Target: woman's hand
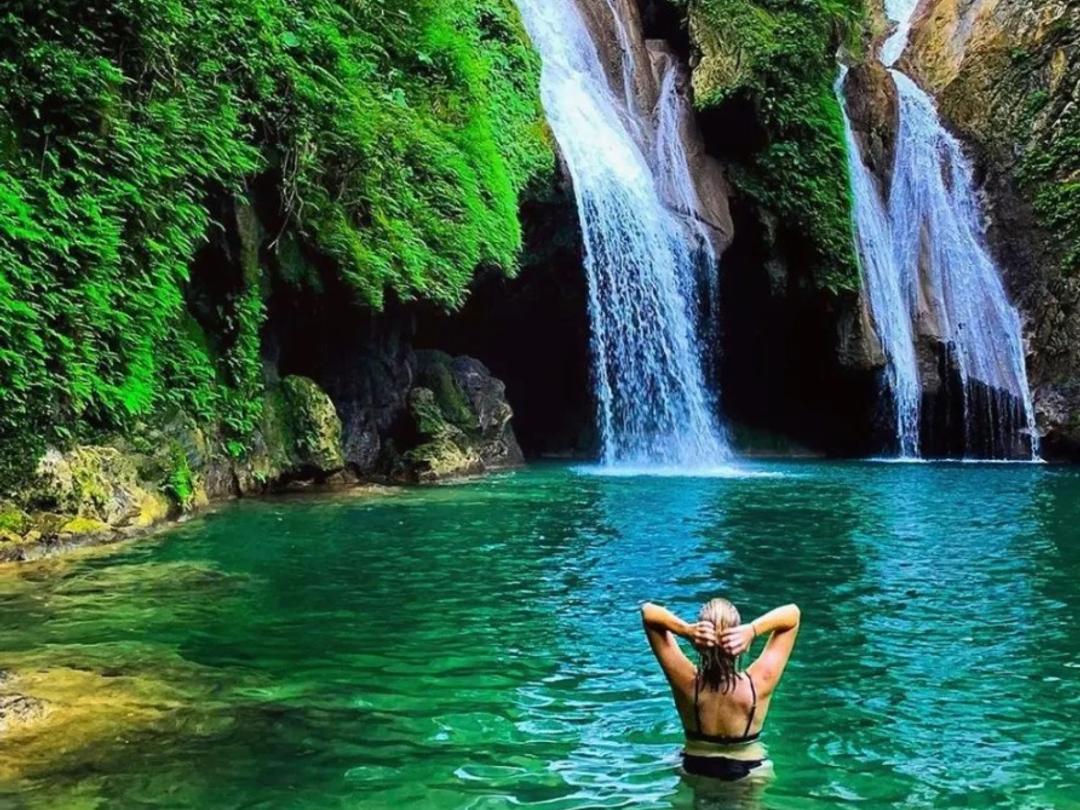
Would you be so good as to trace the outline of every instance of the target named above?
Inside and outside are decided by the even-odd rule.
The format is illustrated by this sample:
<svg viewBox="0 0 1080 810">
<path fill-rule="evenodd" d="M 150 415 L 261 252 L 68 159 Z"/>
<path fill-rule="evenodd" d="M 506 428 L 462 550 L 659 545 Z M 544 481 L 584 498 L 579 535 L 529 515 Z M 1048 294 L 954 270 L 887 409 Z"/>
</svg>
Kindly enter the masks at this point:
<svg viewBox="0 0 1080 810">
<path fill-rule="evenodd" d="M 703 649 L 709 649 L 718 646 L 719 642 L 717 637 L 715 625 L 712 622 L 706 621 L 689 624 L 687 637 L 696 648 Z"/>
<path fill-rule="evenodd" d="M 749 650 L 756 635 L 755 629 L 752 624 L 744 624 L 725 630 L 720 636 L 720 645 L 728 655 L 735 657 Z"/>
</svg>

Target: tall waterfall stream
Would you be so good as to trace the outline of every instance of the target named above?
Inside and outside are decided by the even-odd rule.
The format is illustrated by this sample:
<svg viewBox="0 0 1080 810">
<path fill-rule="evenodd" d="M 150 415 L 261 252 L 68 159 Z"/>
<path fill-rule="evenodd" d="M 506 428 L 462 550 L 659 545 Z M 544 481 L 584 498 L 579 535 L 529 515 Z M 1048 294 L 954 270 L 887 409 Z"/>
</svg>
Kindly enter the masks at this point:
<svg viewBox="0 0 1080 810">
<path fill-rule="evenodd" d="M 625 24 L 612 1 L 607 3 L 623 55 L 618 89 L 613 88 L 588 25 L 574 0 L 517 0 L 525 26 L 542 59 L 541 93 L 546 114 L 571 175 L 585 244 L 593 361 L 603 464 L 609 466 L 701 469 L 729 459 L 731 454 L 706 377 L 710 337 L 711 298 L 715 293 L 716 257 L 706 237 L 680 207 L 694 211 L 697 196 L 679 129 L 681 96 L 676 90 L 677 62 L 669 58 L 656 110 L 641 110 L 635 90 L 635 66 Z"/>
</svg>

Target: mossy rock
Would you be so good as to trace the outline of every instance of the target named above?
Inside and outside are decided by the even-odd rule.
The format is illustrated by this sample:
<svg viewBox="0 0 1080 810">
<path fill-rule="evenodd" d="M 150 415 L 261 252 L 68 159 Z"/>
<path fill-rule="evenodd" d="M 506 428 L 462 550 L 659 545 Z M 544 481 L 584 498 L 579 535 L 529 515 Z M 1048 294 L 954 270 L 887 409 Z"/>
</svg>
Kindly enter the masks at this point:
<svg viewBox="0 0 1080 810">
<path fill-rule="evenodd" d="M 430 390 L 434 395 L 436 404 L 444 419 L 464 429 L 474 428 L 477 423 L 477 417 L 466 394 L 462 389 L 455 375 L 455 360 L 448 354 L 438 351 L 421 351 L 417 353 L 417 367 L 416 386 Z"/>
<path fill-rule="evenodd" d="M 102 521 L 84 517 L 76 517 L 63 525 L 58 532 L 62 535 L 72 535 L 81 536 L 102 534 L 110 530 L 110 526 Z"/>
<path fill-rule="evenodd" d="M 138 517 L 148 493 L 139 480 L 135 457 L 113 447 L 81 445 L 62 453 L 55 449 L 48 449 L 38 466 L 36 480 L 27 497 L 28 502 L 50 511 L 87 518 L 116 526 L 121 526 Z"/>
<path fill-rule="evenodd" d="M 345 462 L 342 446 L 342 424 L 332 400 L 315 382 L 305 377 L 293 375 L 285 378 L 266 392 L 260 429 L 249 441 L 246 455 L 235 463 L 235 473 L 240 492 L 245 493 L 262 491 L 283 479 L 310 474 L 329 475 L 344 468 Z"/>
<path fill-rule="evenodd" d="M 0 544 L 15 545 L 21 545 L 24 539 L 21 534 L 5 529 L 0 529 Z"/>
<path fill-rule="evenodd" d="M 286 407 L 288 424 L 294 458 L 300 466 L 313 468 L 321 472 L 328 473 L 342 469 L 345 463 L 342 448 L 342 424 L 332 400 L 313 380 L 299 376 L 288 376 L 281 381 L 281 389 Z"/>
<path fill-rule="evenodd" d="M 410 391 L 407 402 L 410 413 L 415 423 L 417 432 L 423 437 L 430 438 L 435 438 L 452 433 L 460 433 L 460 429 L 455 427 L 451 421 L 447 419 L 439 404 L 436 394 L 430 389 L 422 387 L 416 387 Z"/>
<path fill-rule="evenodd" d="M 0 507 L 0 532 L 6 532 L 21 536 L 31 528 L 31 520 L 29 515 L 17 506 L 10 504 L 2 504 Z"/>
<path fill-rule="evenodd" d="M 510 425 L 512 411 L 505 399 L 505 387 L 480 361 L 467 357 L 452 358 L 442 352 L 418 352 L 417 357 L 417 386 L 408 393 L 407 406 L 416 445 L 394 460 L 395 476 L 415 481 L 427 482 L 489 470 L 519 466 L 524 460 Z"/>
</svg>

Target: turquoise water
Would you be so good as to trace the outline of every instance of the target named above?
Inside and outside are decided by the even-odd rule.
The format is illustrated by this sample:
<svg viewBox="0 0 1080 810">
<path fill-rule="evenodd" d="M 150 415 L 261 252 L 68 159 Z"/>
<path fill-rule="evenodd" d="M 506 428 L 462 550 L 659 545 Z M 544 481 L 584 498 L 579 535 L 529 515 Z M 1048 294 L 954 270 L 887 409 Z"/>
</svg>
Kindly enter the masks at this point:
<svg viewBox="0 0 1080 810">
<path fill-rule="evenodd" d="M 584 808 L 1080 807 L 1080 473 L 1037 466 L 774 463 L 753 466 L 759 476 L 700 478 L 606 478 L 552 465 L 469 483 L 389 493 L 243 503 L 190 523 L 153 540 L 0 573 L 0 692 L 17 690 L 50 701 L 46 720 L 0 737 L 0 805 L 13 807 Z M 640 632 L 637 603 L 652 598 L 687 614 L 716 593 L 728 595 L 749 615 L 793 599 L 802 605 L 805 627 L 765 730 L 777 777 L 763 790 L 718 797 L 698 796 L 676 771 L 680 732 L 666 689 Z"/>
</svg>

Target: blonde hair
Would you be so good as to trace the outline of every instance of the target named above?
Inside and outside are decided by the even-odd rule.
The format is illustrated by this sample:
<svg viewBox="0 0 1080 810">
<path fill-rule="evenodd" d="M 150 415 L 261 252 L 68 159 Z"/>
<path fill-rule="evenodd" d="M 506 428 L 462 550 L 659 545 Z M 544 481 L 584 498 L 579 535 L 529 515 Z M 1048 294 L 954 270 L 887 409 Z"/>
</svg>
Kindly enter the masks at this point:
<svg viewBox="0 0 1080 810">
<path fill-rule="evenodd" d="M 734 689 L 739 677 L 737 668 L 738 658 L 728 654 L 721 646 L 707 648 L 699 648 L 700 663 L 697 676 L 703 684 L 712 690 L 726 693 Z M 698 615 L 698 622 L 712 622 L 718 636 L 725 630 L 741 625 L 741 617 L 739 611 L 728 599 L 715 598 L 703 604 Z"/>
</svg>

